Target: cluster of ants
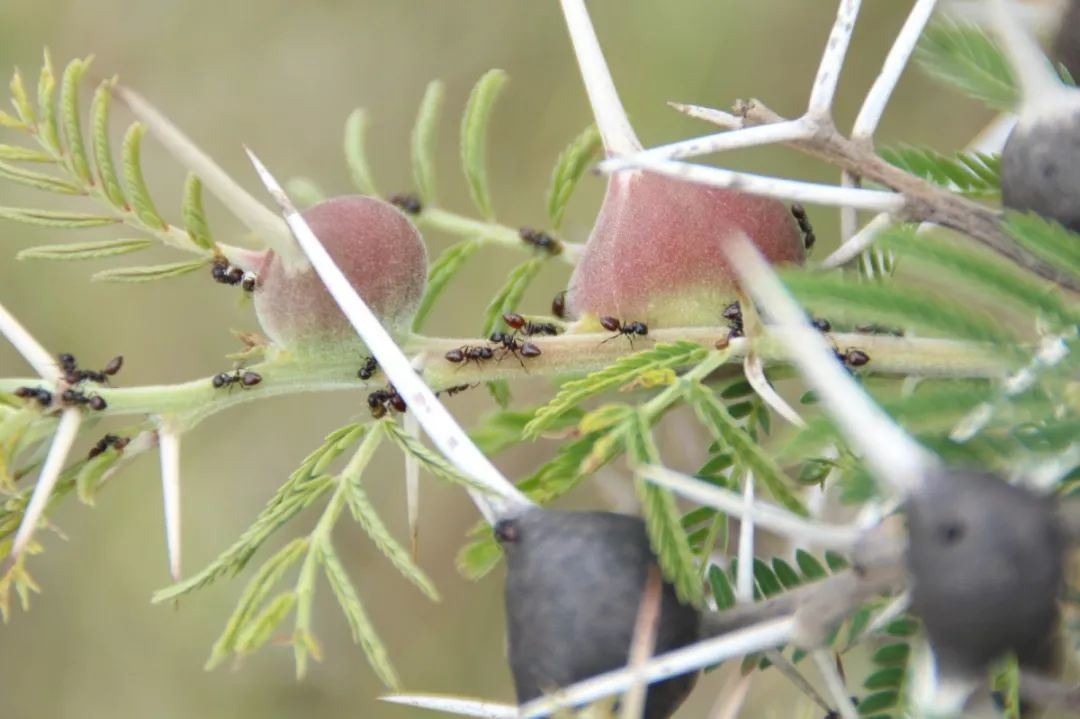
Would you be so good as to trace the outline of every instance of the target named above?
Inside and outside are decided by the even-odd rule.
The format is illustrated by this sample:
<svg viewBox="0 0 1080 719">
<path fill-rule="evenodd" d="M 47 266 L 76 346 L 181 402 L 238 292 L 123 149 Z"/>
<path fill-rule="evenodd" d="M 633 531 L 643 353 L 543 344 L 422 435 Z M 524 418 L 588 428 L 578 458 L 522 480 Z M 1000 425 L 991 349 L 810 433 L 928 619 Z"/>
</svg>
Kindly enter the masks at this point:
<svg viewBox="0 0 1080 719">
<path fill-rule="evenodd" d="M 60 394 L 60 401 L 66 406 L 81 406 L 100 412 L 108 407 L 105 399 L 94 393 L 88 394 L 77 388 L 81 384 L 88 381 L 99 384 L 109 383 L 109 378 L 117 374 L 123 366 L 123 356 L 113 357 L 102 370 L 90 370 L 80 368 L 75 357 L 68 353 L 62 353 L 57 356 L 58 366 L 62 372 L 62 379 L 67 386 Z M 14 393 L 16 397 L 34 400 L 42 407 L 48 407 L 53 403 L 54 393 L 43 387 L 32 387 L 24 386 L 16 389 Z"/>
<path fill-rule="evenodd" d="M 240 285 L 245 292 L 252 292 L 256 288 L 257 276 L 254 272 L 246 271 L 241 268 L 232 265 L 223 257 L 217 256 L 211 266 L 211 274 L 215 282 L 232 286 Z"/>
<path fill-rule="evenodd" d="M 728 323 L 729 334 L 723 342 L 744 336 L 744 326 L 740 303 L 736 301 L 725 307 L 721 314 Z M 869 354 L 857 348 L 848 348 L 842 352 L 838 349 L 834 348 L 835 355 L 841 362 L 850 367 L 859 367 L 867 364 L 870 360 Z M 881 333 L 898 334 L 898 331 L 873 325 L 863 325 L 855 328 L 857 332 L 874 334 Z M 829 333 L 832 329 L 831 322 L 822 318 L 812 318 L 811 323 L 814 328 L 823 333 Z"/>
</svg>

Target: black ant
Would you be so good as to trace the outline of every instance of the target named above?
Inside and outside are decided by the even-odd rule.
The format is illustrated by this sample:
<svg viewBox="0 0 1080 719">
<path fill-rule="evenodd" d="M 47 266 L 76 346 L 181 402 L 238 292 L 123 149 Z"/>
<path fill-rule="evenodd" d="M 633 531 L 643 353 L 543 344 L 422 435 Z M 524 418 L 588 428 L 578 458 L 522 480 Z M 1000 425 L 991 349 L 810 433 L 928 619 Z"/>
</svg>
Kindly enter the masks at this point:
<svg viewBox="0 0 1080 719">
<path fill-rule="evenodd" d="M 232 286 L 240 285 L 244 291 L 251 292 L 255 290 L 257 282 L 257 274 L 232 265 L 223 257 L 215 257 L 211 267 L 211 275 L 216 282 Z"/>
<path fill-rule="evenodd" d="M 508 353 L 513 355 L 524 368 L 524 364 L 521 357 L 530 358 L 536 357 L 542 354 L 541 349 L 531 342 L 527 341 L 519 341 L 513 333 L 495 332 L 489 337 L 489 341 L 501 347 L 503 351 L 498 360 L 501 361 Z"/>
<path fill-rule="evenodd" d="M 378 364 L 374 357 L 368 356 L 365 360 L 364 365 L 358 370 L 357 375 L 359 379 L 368 380 L 374 375 L 378 368 Z"/>
<path fill-rule="evenodd" d="M 492 359 L 494 355 L 492 348 L 484 346 L 475 346 L 465 345 L 446 352 L 444 356 L 447 361 L 454 363 L 467 363 L 471 361 L 479 364 L 480 362 Z"/>
<path fill-rule="evenodd" d="M 728 321 L 729 332 L 728 339 L 736 338 L 744 336 L 744 326 L 740 303 L 736 301 L 725 307 L 722 312 L 722 317 Z"/>
<path fill-rule="evenodd" d="M 417 195 L 410 193 L 397 193 L 392 195 L 388 198 L 390 203 L 408 214 L 415 215 L 419 214 L 423 209 L 421 201 Z"/>
<path fill-rule="evenodd" d="M 131 441 L 129 437 L 122 437 L 111 434 L 106 434 L 103 438 L 98 441 L 88 454 L 88 459 L 93 459 L 104 452 L 111 447 L 119 451 L 124 449 Z"/>
<path fill-rule="evenodd" d="M 835 351 L 837 358 L 847 365 L 853 367 L 857 367 L 865 365 L 870 361 L 869 355 L 863 351 L 855 348 L 849 348 L 843 352 Z"/>
<path fill-rule="evenodd" d="M 237 369 L 232 374 L 225 372 L 215 375 L 212 379 L 212 386 L 217 389 L 237 384 L 246 389 L 254 386 L 260 383 L 262 379 L 261 375 L 252 371 L 243 371 Z"/>
<path fill-rule="evenodd" d="M 369 394 L 367 400 L 369 408 L 376 419 L 381 418 L 391 409 L 403 414 L 408 409 L 405 401 L 391 385 L 387 390 L 377 390 Z"/>
<path fill-rule="evenodd" d="M 14 392 L 14 396 L 24 399 L 31 399 L 35 400 L 43 407 L 47 407 L 52 403 L 53 396 L 50 391 L 40 387 L 27 387 L 18 387 Z"/>
<path fill-rule="evenodd" d="M 535 248 L 546 252 L 552 255 L 557 255 L 561 253 L 563 249 L 562 243 L 557 239 L 542 231 L 534 230 L 530 228 L 524 227 L 519 229 L 519 235 L 525 243 Z"/>
<path fill-rule="evenodd" d="M 527 320 L 517 313 L 506 313 L 501 316 L 505 323 L 511 328 L 528 336 L 541 335 L 546 335 L 553 336 L 558 334 L 558 328 L 552 323 L 535 323 Z"/>
<path fill-rule="evenodd" d="M 820 318 L 811 318 L 811 325 L 820 332 L 828 333 L 832 330 L 831 324 L 828 320 Z"/>
<path fill-rule="evenodd" d="M 797 223 L 800 230 L 803 234 L 805 250 L 810 250 L 814 245 L 816 241 L 816 237 L 805 209 L 800 203 L 792 203 L 790 210 Z"/>
<path fill-rule="evenodd" d="M 71 406 L 87 406 L 91 409 L 97 411 L 101 411 L 107 408 L 107 404 L 105 399 L 96 394 L 87 395 L 80 391 L 73 389 L 66 389 L 61 395 L 61 399 L 64 404 Z"/>
<path fill-rule="evenodd" d="M 123 356 L 117 356 L 110 360 L 103 369 L 99 371 L 80 369 L 74 356 L 68 353 L 58 354 L 58 365 L 63 372 L 65 382 L 71 385 L 75 385 L 87 380 L 97 383 L 107 383 L 109 378 L 119 372 L 123 364 Z"/>
<path fill-rule="evenodd" d="M 565 303 L 566 289 L 557 293 L 553 298 L 551 306 L 552 315 L 560 319 L 565 319 L 566 313 L 566 305 Z"/>
<path fill-rule="evenodd" d="M 648 329 L 647 325 L 639 321 L 634 321 L 623 323 L 615 317 L 607 316 L 599 317 L 599 321 L 603 329 L 617 333 L 603 342 L 608 342 L 620 336 L 626 336 L 632 345 L 634 335 L 643 336 L 648 335 Z"/>
</svg>

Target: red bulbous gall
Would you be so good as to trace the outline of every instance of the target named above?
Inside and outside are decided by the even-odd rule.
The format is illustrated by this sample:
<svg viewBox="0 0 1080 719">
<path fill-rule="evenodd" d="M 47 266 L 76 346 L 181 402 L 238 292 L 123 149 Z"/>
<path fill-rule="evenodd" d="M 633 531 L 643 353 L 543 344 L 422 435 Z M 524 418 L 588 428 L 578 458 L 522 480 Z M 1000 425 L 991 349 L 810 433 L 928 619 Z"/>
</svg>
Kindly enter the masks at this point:
<svg viewBox="0 0 1080 719">
<path fill-rule="evenodd" d="M 722 247 L 725 239 L 739 232 L 745 233 L 771 263 L 802 263 L 805 259 L 805 245 L 792 214 L 782 202 L 725 189 L 695 184 L 646 172 L 616 174 L 609 183 L 600 213 L 582 256 L 570 280 L 566 298 L 568 314 L 576 318 L 586 315 L 632 318 L 654 327 L 716 325 L 723 307 L 735 299 L 736 279 Z"/>
<path fill-rule="evenodd" d="M 408 331 L 426 285 L 427 253 L 419 232 L 400 210 L 380 199 L 361 196 L 342 196 L 319 203 L 303 212 L 303 217 L 352 285 L 392 335 Z M 274 252 L 268 252 L 258 273 L 259 281 L 254 294 L 255 308 L 263 331 L 278 345 L 293 351 L 308 354 L 355 354 L 360 340 L 313 269 L 290 273 Z"/>
</svg>

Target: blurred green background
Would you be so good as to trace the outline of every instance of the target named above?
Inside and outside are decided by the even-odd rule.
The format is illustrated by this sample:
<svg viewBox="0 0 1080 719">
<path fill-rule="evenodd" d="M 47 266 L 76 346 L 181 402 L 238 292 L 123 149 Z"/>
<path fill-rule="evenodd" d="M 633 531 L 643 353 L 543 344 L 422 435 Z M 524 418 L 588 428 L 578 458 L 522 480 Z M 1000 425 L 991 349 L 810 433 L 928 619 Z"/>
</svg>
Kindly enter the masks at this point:
<svg viewBox="0 0 1080 719">
<path fill-rule="evenodd" d="M 408 134 L 427 81 L 441 77 L 448 85 L 438 160 L 442 205 L 472 213 L 457 161 L 457 119 L 472 83 L 489 67 L 507 69 L 512 79 L 494 114 L 489 154 L 497 214 L 508 225 L 544 226 L 544 192 L 555 156 L 589 121 L 589 113 L 556 1 L 529 0 L 400 0 L 213 2 L 205 0 L 5 0 L 0 5 L 0 70 L 17 66 L 34 78 L 46 45 L 61 68 L 72 57 L 93 54 L 96 77 L 115 74 L 156 104 L 240 181 L 259 194 L 240 143 L 251 145 L 280 177 L 309 175 L 331 195 L 350 191 L 341 149 L 343 119 L 358 105 L 371 113 L 370 154 L 383 193 L 410 189 Z M 0 630 L 0 714 L 6 719 L 129 717 L 404 717 L 424 714 L 375 701 L 381 691 L 324 584 L 318 596 L 316 629 L 325 654 L 303 682 L 294 679 L 291 651 L 271 646 L 236 667 L 204 672 L 203 664 L 247 576 L 220 582 L 173 607 L 149 605 L 150 592 L 168 583 L 155 456 L 146 456 L 108 487 L 92 509 L 67 500 L 54 517 L 67 539 L 43 533 L 46 551 L 29 565 L 44 592 Z M 836 6 L 832 0 L 595 0 L 590 7 L 623 99 L 641 138 L 648 145 L 708 130 L 664 106 L 669 99 L 727 108 L 736 98 L 759 97 L 782 114 L 799 114 Z M 125 236 L 122 230 L 58 233 L 0 223 L 0 300 L 53 351 L 70 351 L 92 367 L 121 352 L 127 360 L 119 385 L 177 382 L 228 369 L 224 354 L 237 348 L 229 329 L 256 330 L 250 308 L 202 273 L 146 286 L 90 284 L 88 264 L 15 263 L 20 248 L 55 241 Z M 445 598 L 431 605 L 395 573 L 356 528 L 343 521 L 335 541 L 408 689 L 452 692 L 510 700 L 499 573 L 475 585 L 457 576 L 452 558 L 476 515 L 462 494 L 424 479 L 421 559 Z M 361 393 L 261 401 L 215 416 L 186 436 L 183 449 L 184 565 L 191 572 L 233 542 L 288 473 L 324 435 L 360 412 Z M 905 74 L 879 138 L 951 149 L 963 144 L 990 115 L 933 85 L 915 70 Z M 911 2 L 867 2 L 840 87 L 837 121 L 847 128 Z M 433 334 L 476 334 L 486 301 L 521 255 L 495 250 L 473 261 L 428 323 Z M 370 492 L 397 536 L 405 538 L 402 460 L 389 450 L 368 474 Z M 839 174 L 782 148 L 727 155 L 725 165 L 833 182 Z M 177 217 L 183 171 L 149 138 L 143 148 L 149 181 L 165 217 Z M 780 681 L 757 681 L 744 716 L 818 716 Z M 572 200 L 565 228 L 568 238 L 584 242 L 603 191 L 602 180 L 589 176 Z M 626 478 L 617 467 L 570 499 L 575 506 L 611 506 Z M 537 443 L 499 457 L 501 469 L 520 477 L 554 451 L 551 443 Z M 527 297 L 525 310 L 540 313 L 566 278 L 566 268 L 553 262 Z M 0 205 L 60 209 L 65 200 L 0 183 Z M 679 717 L 706 716 L 728 671 L 706 677 Z M 821 256 L 836 243 L 836 212 L 812 207 Z M 480 391 L 452 401 L 454 413 L 470 423 L 492 404 Z M 233 242 L 242 228 L 209 197 L 208 206 L 217 238 Z M 693 462 L 695 446 L 662 430 L 674 463 Z M 28 370 L 11 348 L 0 342 L 0 375 L 26 375 Z M 518 402 L 544 397 L 550 387 L 541 381 L 518 386 Z M 156 249 L 135 259 L 136 265 L 184 258 Z M 291 524 L 278 541 L 308 530 L 312 514 Z M 114 117 L 117 136 L 131 118 L 118 106 Z M 429 236 L 434 257 L 451 239 Z M 19 141 L 7 130 L 0 142 Z"/>
</svg>

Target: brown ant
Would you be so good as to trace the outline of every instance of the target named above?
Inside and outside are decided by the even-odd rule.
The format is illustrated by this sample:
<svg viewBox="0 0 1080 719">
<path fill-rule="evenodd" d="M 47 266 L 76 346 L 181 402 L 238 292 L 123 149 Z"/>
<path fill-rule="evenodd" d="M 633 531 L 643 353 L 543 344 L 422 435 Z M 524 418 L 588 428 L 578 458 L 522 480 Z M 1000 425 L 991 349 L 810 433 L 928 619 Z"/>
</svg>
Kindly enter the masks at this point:
<svg viewBox="0 0 1080 719">
<path fill-rule="evenodd" d="M 648 329 L 647 325 L 639 321 L 634 321 L 623 323 L 617 318 L 609 316 L 603 316 L 598 319 L 603 329 L 617 333 L 602 342 L 605 343 L 614 339 L 620 336 L 626 336 L 632 347 L 634 335 L 643 336 L 648 335 Z"/>
<path fill-rule="evenodd" d="M 477 384 L 466 384 L 462 385 L 452 386 L 435 393 L 438 396 L 444 393 L 448 396 L 452 396 L 477 386 Z"/>
<path fill-rule="evenodd" d="M 523 226 L 519 231 L 519 235 L 525 243 L 535 248 L 546 252 L 551 255 L 557 255 L 561 253 L 563 249 L 562 243 L 558 240 L 545 232 L 531 229 Z"/>
<path fill-rule="evenodd" d="M 102 437 L 88 453 L 88 459 L 93 459 L 104 452 L 111 447 L 119 451 L 124 449 L 130 442 L 130 438 L 117 436 L 112 434 L 107 434 Z"/>
<path fill-rule="evenodd" d="M 740 303 L 736 301 L 725 307 L 722 312 L 722 317 L 728 321 L 729 332 L 728 339 L 744 337 L 744 326 Z"/>
<path fill-rule="evenodd" d="M 792 203 L 790 210 L 797 223 L 800 230 L 803 234 L 805 250 L 810 250 L 816 242 L 816 237 L 805 209 L 800 203 Z"/>
<path fill-rule="evenodd" d="M 560 319 L 565 319 L 566 313 L 566 307 L 565 303 L 566 289 L 555 294 L 552 301 L 551 308 L 553 316 L 554 316 Z"/>
<path fill-rule="evenodd" d="M 211 275 L 215 282 L 232 286 L 240 285 L 246 292 L 252 292 L 256 288 L 257 280 L 257 274 L 232 265 L 223 257 L 219 256 L 213 260 L 211 267 Z"/>
<path fill-rule="evenodd" d="M 243 371 L 237 369 L 231 374 L 225 372 L 215 375 L 212 379 L 212 384 L 215 389 L 219 389 L 228 386 L 238 384 L 245 389 L 252 387 L 258 384 L 262 381 L 261 375 L 252 371 Z"/>
<path fill-rule="evenodd" d="M 43 407 L 47 407 L 52 403 L 53 396 L 50 391 L 40 387 L 18 387 L 14 392 L 14 396 L 24 399 L 31 399 L 35 400 Z"/>
<path fill-rule="evenodd" d="M 58 366 L 64 372 L 64 381 L 71 385 L 75 385 L 87 380 L 97 383 L 107 383 L 110 377 L 116 375 L 123 366 L 123 356 L 117 356 L 110 360 L 103 369 L 99 371 L 80 369 L 74 356 L 68 353 L 58 354 Z"/>
<path fill-rule="evenodd" d="M 845 364 L 852 367 L 857 367 L 865 365 L 870 361 L 869 355 L 863 351 L 855 348 L 849 348 L 842 352 L 835 350 L 834 351 L 838 359 Z"/>
<path fill-rule="evenodd" d="M 74 406 L 86 406 L 95 411 L 101 411 L 107 408 L 107 404 L 105 399 L 96 394 L 87 395 L 80 391 L 73 389 L 66 389 L 61 395 L 61 400 L 65 405 Z"/>
<path fill-rule="evenodd" d="M 368 380 L 374 375 L 378 368 L 378 364 L 374 357 L 368 356 L 365 360 L 364 365 L 358 370 L 357 375 L 359 379 Z"/>
<path fill-rule="evenodd" d="M 494 355 L 492 348 L 484 346 L 475 346 L 465 345 L 446 352 L 444 356 L 447 361 L 454 363 L 467 363 L 471 361 L 479 364 L 480 362 L 492 359 Z"/>
<path fill-rule="evenodd" d="M 546 335 L 553 336 L 558 334 L 558 328 L 552 323 L 535 323 L 527 320 L 517 313 L 504 313 L 502 317 L 505 323 L 514 330 L 528 336 L 541 335 Z"/>
<path fill-rule="evenodd" d="M 423 207 L 419 198 L 416 194 L 410 193 L 395 193 L 388 198 L 390 203 L 409 215 L 417 215 L 422 211 Z"/>
<path fill-rule="evenodd" d="M 367 400 L 369 408 L 372 414 L 376 419 L 381 418 L 391 409 L 403 414 L 407 410 L 407 406 L 405 402 L 394 388 L 390 386 L 386 390 L 377 390 L 369 394 Z"/>
</svg>

